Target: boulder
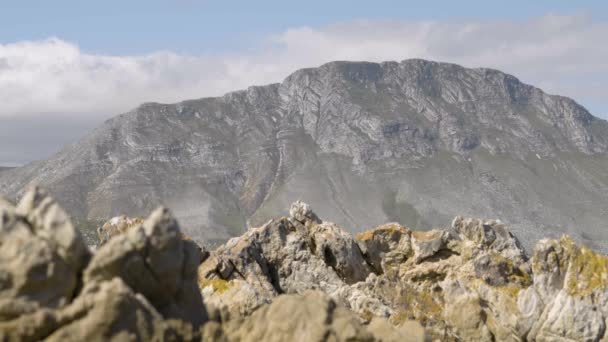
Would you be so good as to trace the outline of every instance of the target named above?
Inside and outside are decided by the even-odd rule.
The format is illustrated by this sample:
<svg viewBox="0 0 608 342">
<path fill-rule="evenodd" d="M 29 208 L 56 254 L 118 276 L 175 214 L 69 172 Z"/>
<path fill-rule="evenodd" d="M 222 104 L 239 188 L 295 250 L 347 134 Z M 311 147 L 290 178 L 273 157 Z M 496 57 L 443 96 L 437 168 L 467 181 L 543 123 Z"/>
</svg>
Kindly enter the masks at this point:
<svg viewBox="0 0 608 342">
<path fill-rule="evenodd" d="M 140 226 L 145 221 L 141 218 L 132 218 L 122 215 L 113 218 L 104 223 L 101 227 L 97 228 L 97 234 L 99 242 L 99 245 L 103 245 L 111 238 L 118 235 L 123 234 L 130 229 Z"/>
<path fill-rule="evenodd" d="M 108 281 L 116 277 L 120 278 L 136 292 L 144 295 L 159 312 L 166 318 L 182 319 L 198 326 L 207 320 L 201 296 L 197 283 L 197 270 L 201 257 L 199 248 L 194 242 L 183 240 L 177 222 L 166 208 L 159 208 L 153 212 L 143 224 L 111 239 L 98 250 L 85 270 L 83 278 L 85 283 Z"/>
<path fill-rule="evenodd" d="M 43 307 L 54 308 L 61 307 L 73 299 L 80 284 L 79 275 L 90 257 L 87 247 L 79 233 L 71 224 L 66 214 L 51 197 L 39 188 L 35 187 L 27 192 L 17 208 L 4 200 L 0 206 L 0 318 L 11 318 L 25 311 L 30 311 L 32 307 Z"/>
<path fill-rule="evenodd" d="M 51 341 L 116 340 L 200 340 L 200 326 L 208 320 L 197 282 L 197 268 L 202 258 L 199 246 L 184 239 L 175 220 L 166 209 L 158 209 L 141 225 L 111 239 L 92 256 L 80 235 L 59 205 L 40 188 L 36 187 L 27 192 L 17 208 L 5 200 L 0 201 L 0 341 L 38 341 L 43 339 Z"/>
</svg>

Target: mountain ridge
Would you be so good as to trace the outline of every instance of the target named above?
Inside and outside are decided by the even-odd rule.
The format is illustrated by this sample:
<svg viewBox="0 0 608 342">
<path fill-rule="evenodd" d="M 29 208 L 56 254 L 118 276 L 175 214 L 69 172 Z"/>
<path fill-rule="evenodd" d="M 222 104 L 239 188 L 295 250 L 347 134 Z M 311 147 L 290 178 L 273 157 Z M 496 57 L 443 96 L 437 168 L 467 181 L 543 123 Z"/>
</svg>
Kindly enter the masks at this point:
<svg viewBox="0 0 608 342">
<path fill-rule="evenodd" d="M 470 69 L 456 65 L 415 59 L 398 62 L 330 62 L 319 67 L 298 70 L 279 83 L 263 86 L 254 86 L 217 97 L 189 100 L 174 104 L 148 103 L 108 120 L 89 135 L 48 160 L 5 172 L 0 176 L 0 192 L 14 198 L 34 182 L 49 188 L 72 215 L 100 219 L 121 214 L 142 215 L 161 203 L 177 209 L 176 216 L 183 222 L 187 233 L 200 240 L 224 240 L 280 212 L 283 205 L 300 198 L 320 205 L 319 213 L 354 231 L 394 220 L 413 227 L 429 228 L 457 215 L 505 219 L 522 240 L 568 233 L 597 249 L 606 250 L 607 231 L 602 203 L 607 203 L 608 176 L 603 172 L 608 166 L 608 122 L 595 117 L 572 99 L 548 94 L 497 70 L 484 68 Z"/>
</svg>

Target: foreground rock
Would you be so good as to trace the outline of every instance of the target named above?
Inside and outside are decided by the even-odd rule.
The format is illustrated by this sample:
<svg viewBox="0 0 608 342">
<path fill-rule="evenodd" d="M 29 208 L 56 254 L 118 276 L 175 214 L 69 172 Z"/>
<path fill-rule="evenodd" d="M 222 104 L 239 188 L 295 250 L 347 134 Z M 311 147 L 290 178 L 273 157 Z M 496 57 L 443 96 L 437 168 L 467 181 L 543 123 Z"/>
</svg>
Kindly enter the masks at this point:
<svg viewBox="0 0 608 342">
<path fill-rule="evenodd" d="M 211 314 L 207 313 L 197 281 L 197 270 L 201 261 L 207 256 L 196 244 L 183 236 L 176 221 L 168 210 L 161 208 L 153 212 L 146 220 L 113 234 L 95 253 L 90 252 L 63 210 L 41 189 L 35 188 L 26 194 L 17 208 L 0 198 L 0 341 L 260 341 L 422 341 L 425 333 L 419 325 L 412 324 L 398 328 L 379 318 L 366 325 L 355 314 L 320 291 L 305 291 L 300 294 L 278 296 L 282 291 L 268 288 L 267 305 L 255 304 L 257 310 L 249 315 L 232 315 L 222 308 L 210 306 Z M 335 266 L 344 270 L 343 276 L 351 282 L 359 281 L 369 271 L 361 254 L 352 262 L 353 255 L 337 253 L 346 252 L 357 246 L 354 240 L 333 225 L 318 226 L 317 244 L 321 251 L 336 249 Z"/>
<path fill-rule="evenodd" d="M 385 320 L 377 319 L 366 326 L 361 324 L 360 320 L 347 309 L 338 305 L 326 295 L 319 291 L 306 291 L 301 295 L 285 295 L 277 297 L 272 304 L 263 306 L 246 319 L 236 319 L 228 323 L 224 329 L 225 333 L 229 340 L 240 341 L 292 341 L 297 342 L 320 341 L 424 341 L 424 330 L 417 325 L 410 325 L 399 328 L 393 326 Z"/>
<path fill-rule="evenodd" d="M 187 337 L 189 332 L 208 320 L 196 280 L 196 270 L 201 258 L 198 247 L 194 243 L 181 240 L 178 225 L 165 208 L 155 211 L 142 225 L 112 239 L 92 256 L 77 230 L 72 226 L 63 210 L 41 189 L 35 188 L 26 194 L 17 208 L 6 202 L 0 203 L 0 341 L 68 340 L 81 341 L 89 339 L 100 340 L 162 340 L 170 336 Z"/>
<path fill-rule="evenodd" d="M 516 238 L 498 221 L 456 218 L 448 229 L 417 232 L 396 224 L 387 224 L 360 234 L 354 239 L 334 224 L 321 221 L 304 203 L 295 203 L 288 217 L 272 220 L 259 228 L 255 228 L 219 247 L 199 268 L 199 282 L 209 308 L 221 317 L 237 317 L 262 315 L 258 308 L 276 300 L 280 294 L 302 294 L 311 289 L 322 291 L 336 302 L 356 313 L 363 322 L 372 322 L 379 317 L 386 318 L 396 327 L 412 327 L 412 319 L 425 326 L 429 337 L 445 340 L 547 341 L 552 340 L 597 341 L 608 339 L 605 323 L 608 317 L 608 258 L 583 247 L 578 247 L 568 236 L 558 240 L 544 240 L 537 243 L 532 260 L 528 259 Z M 263 328 L 257 336 L 265 337 Z"/>
</svg>

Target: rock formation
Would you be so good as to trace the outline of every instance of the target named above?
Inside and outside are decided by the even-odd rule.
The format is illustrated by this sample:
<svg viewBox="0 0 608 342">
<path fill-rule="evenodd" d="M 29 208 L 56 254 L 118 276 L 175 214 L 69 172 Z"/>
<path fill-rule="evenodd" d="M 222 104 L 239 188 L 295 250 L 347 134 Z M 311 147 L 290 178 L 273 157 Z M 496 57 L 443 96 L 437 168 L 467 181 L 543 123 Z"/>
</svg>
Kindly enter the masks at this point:
<svg viewBox="0 0 608 342">
<path fill-rule="evenodd" d="M 43 339 L 51 341 L 120 340 L 165 340 L 172 336 L 187 337 L 185 326 L 197 327 L 208 320 L 196 280 L 196 272 L 201 256 L 195 243 L 181 240 L 178 225 L 166 209 L 158 209 L 141 225 L 113 238 L 92 256 L 77 230 L 73 227 L 64 211 L 41 189 L 35 188 L 27 193 L 16 208 L 6 201 L 0 202 L 0 341 L 37 341 Z"/>
<path fill-rule="evenodd" d="M 529 260 L 517 239 L 499 221 L 455 218 L 449 228 L 426 231 L 413 231 L 396 223 L 386 224 L 353 237 L 334 224 L 320 220 L 307 205 L 299 202 L 292 206 L 289 217 L 271 220 L 261 227 L 248 230 L 243 236 L 232 239 L 212 253 L 199 267 L 199 282 L 210 310 L 216 316 L 232 318 L 253 315 L 267 303 L 273 303 L 283 294 L 301 294 L 311 290 L 321 290 L 337 303 L 356 313 L 363 322 L 373 322 L 378 318 L 387 318 L 394 327 L 411 326 L 413 320 L 419 322 L 426 328 L 428 336 L 441 340 L 551 341 L 555 340 L 598 341 L 607 339 L 606 324 L 608 317 L 608 257 L 578 246 L 568 236 L 557 240 L 541 240 L 535 247 L 533 257 Z M 265 337 L 263 328 L 256 336 Z"/>
<path fill-rule="evenodd" d="M 0 341 L 108 341 L 377 341 L 606 341 L 608 337 L 608 257 L 580 246 L 567 236 L 557 240 L 539 240 L 530 259 L 513 234 L 499 221 L 456 217 L 448 228 L 415 232 L 395 222 L 352 236 L 334 223 L 321 220 L 306 203 L 294 202 L 287 217 L 274 219 L 233 239 L 209 253 L 181 234 L 177 221 L 166 208 L 156 209 L 147 219 L 127 229 L 119 229 L 92 253 L 61 207 L 40 188 L 32 188 L 16 207 L 0 199 Z"/>
<path fill-rule="evenodd" d="M 222 308 L 209 303 L 210 315 L 204 304 L 197 278 L 197 267 L 207 256 L 196 244 L 182 235 L 175 219 L 167 209 L 159 208 L 142 222 L 127 229 L 119 229 L 94 252 L 89 251 L 82 238 L 59 205 L 40 188 L 32 188 L 16 207 L 0 198 L 0 341 L 260 341 L 424 341 L 425 331 L 414 323 L 397 328 L 380 317 L 365 325 L 355 314 L 320 291 L 303 291 L 299 294 L 269 297 L 268 305 L 258 305 L 246 315 L 231 316 Z M 359 256 L 359 265 L 335 264 L 350 270 L 347 276 L 353 281 L 367 271 L 364 260 Z M 353 242 L 346 234 L 342 234 L 343 242 Z M 347 261 L 353 256 L 343 255 L 340 260 Z M 302 218 L 310 221 L 310 215 L 305 214 Z"/>
<path fill-rule="evenodd" d="M 130 218 L 124 215 L 120 215 L 109 220 L 100 227 L 98 227 L 96 231 L 100 246 L 102 245 L 110 239 L 111 237 L 125 233 L 129 229 L 137 227 L 143 223 L 143 219 L 139 218 Z"/>
<path fill-rule="evenodd" d="M 565 233 L 599 252 L 608 253 L 608 232 L 605 208 L 608 200 L 608 122 L 594 117 L 572 99 L 547 94 L 504 73 L 489 69 L 471 69 L 452 64 L 418 60 L 406 60 L 398 63 L 332 62 L 319 67 L 296 71 L 279 84 L 252 87 L 214 98 L 205 98 L 174 104 L 149 103 L 109 120 L 81 140 L 45 161 L 0 172 L 0 193 L 16 201 L 32 183 L 46 186 L 69 213 L 80 220 L 103 220 L 123 214 L 144 216 L 159 205 L 171 207 L 187 234 L 199 242 L 218 244 L 244 233 L 245 226 L 261 226 L 268 218 L 282 215 L 286 204 L 300 198 L 314 205 L 318 214 L 355 233 L 393 220 L 420 230 L 443 225 L 457 215 L 503 218 L 531 254 L 534 242 L 546 237 L 556 238 Z"/>
</svg>

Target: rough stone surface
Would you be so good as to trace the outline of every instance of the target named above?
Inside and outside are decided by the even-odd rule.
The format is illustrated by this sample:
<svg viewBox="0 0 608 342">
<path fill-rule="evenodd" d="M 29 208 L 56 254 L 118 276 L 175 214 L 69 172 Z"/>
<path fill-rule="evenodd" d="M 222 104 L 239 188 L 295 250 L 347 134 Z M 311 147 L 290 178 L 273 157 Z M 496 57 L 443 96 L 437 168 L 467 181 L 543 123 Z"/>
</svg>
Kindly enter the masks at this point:
<svg viewBox="0 0 608 342">
<path fill-rule="evenodd" d="M 36 187 L 27 192 L 17 208 L 3 200 L 0 204 L 0 317 L 18 317 L 21 306 L 27 307 L 33 305 L 44 307 L 55 308 L 69 302 L 76 293 L 79 282 L 79 274 L 89 258 L 89 252 L 80 235 L 70 223 L 66 214 L 44 191 Z"/>
<path fill-rule="evenodd" d="M 197 245 L 190 241 L 182 240 L 178 224 L 167 209 L 159 208 L 151 214 L 149 218 L 142 225 L 112 239 L 99 249 L 85 270 L 83 276 L 85 283 L 108 281 L 116 277 L 120 278 L 135 291 L 145 296 L 164 317 L 180 319 L 190 322 L 195 325 L 201 325 L 206 319 L 201 297 L 196 280 L 197 276 L 197 269 L 202 257 Z"/>
<path fill-rule="evenodd" d="M 113 218 L 104 223 L 102 226 L 97 229 L 97 234 L 100 246 L 108 241 L 111 237 L 119 235 L 124 233 L 128 230 L 136 227 L 143 224 L 144 220 L 140 218 L 132 218 L 122 215 Z"/>
<path fill-rule="evenodd" d="M 237 341 L 591 341 L 606 341 L 608 313 L 608 258 L 576 243 L 567 235 L 557 240 L 544 239 L 537 243 L 532 257 L 528 258 L 517 240 L 500 221 L 456 217 L 449 228 L 415 232 L 394 222 L 357 235 L 356 239 L 335 224 L 321 220 L 306 203 L 295 203 L 288 217 L 274 219 L 220 246 L 208 255 L 203 255 L 195 243 L 183 237 L 175 219 L 167 209 L 158 208 L 142 224 L 115 235 L 94 252 L 88 252 L 79 234 L 59 206 L 41 189 L 33 188 L 16 208 L 4 199 L 0 201 L 0 341 Z"/>
<path fill-rule="evenodd" d="M 36 341 L 44 339 L 50 341 L 123 340 L 174 340 L 193 339 L 200 335 L 199 326 L 208 320 L 197 282 L 196 271 L 201 259 L 200 251 L 194 243 L 182 239 L 177 223 L 166 209 L 158 209 L 140 227 L 114 237 L 92 255 L 65 213 L 45 191 L 35 187 L 28 192 L 16 208 L 6 201 L 0 201 L 0 341 Z"/>
<path fill-rule="evenodd" d="M 557 240 L 542 240 L 537 245 L 533 257 L 529 260 L 517 239 L 500 221 L 456 217 L 449 228 L 416 232 L 393 222 L 356 235 L 356 243 L 336 225 L 319 219 L 304 219 L 295 211 L 290 211 L 292 216 L 273 220 L 219 247 L 199 268 L 199 281 L 208 307 L 219 317 L 241 317 L 260 314 L 276 303 L 283 293 L 305 293 L 310 290 L 322 291 L 332 300 L 355 313 L 367 326 L 368 333 L 387 322 L 396 327 L 404 327 L 415 321 L 425 327 L 423 335 L 440 340 L 551 341 L 555 340 L 598 341 L 606 337 L 606 319 L 608 315 L 608 258 L 576 244 L 568 236 Z M 253 336 L 262 339 L 268 331 L 260 327 Z M 324 327 L 314 331 L 328 333 Z M 374 319 L 389 319 L 378 324 Z M 296 207 L 311 208 L 300 203 Z M 352 270 L 358 267 L 360 274 Z"/>
<path fill-rule="evenodd" d="M 240 341 L 292 341 L 297 342 L 320 341 L 421 341 L 425 340 L 424 330 L 418 324 L 409 324 L 399 328 L 394 327 L 385 320 L 375 320 L 368 326 L 364 326 L 354 314 L 345 308 L 339 306 L 327 296 L 319 291 L 306 291 L 300 295 L 286 295 L 280 296 L 269 305 L 264 306 L 245 319 L 231 322 L 224 328 L 229 340 Z"/>
<path fill-rule="evenodd" d="M 107 121 L 89 135 L 47 160 L 0 172 L 0 193 L 15 200 L 31 183 L 47 186 L 69 213 L 81 219 L 104 220 L 124 213 L 142 217 L 161 204 L 172 208 L 187 234 L 199 242 L 217 243 L 242 234 L 247 226 L 259 227 L 271 217 L 283 214 L 286 204 L 299 199 L 314 205 L 317 214 L 355 233 L 395 220 L 409 227 L 423 230 L 443 225 L 457 215 L 494 217 L 503 219 L 531 253 L 534 242 L 547 237 L 556 238 L 565 233 L 600 252 L 608 253 L 605 207 L 608 199 L 608 122 L 595 117 L 572 99 L 550 95 L 505 73 L 489 69 L 469 69 L 457 65 L 413 59 L 400 62 L 371 63 L 333 62 L 317 68 L 298 70 L 278 84 L 252 87 L 214 98 L 205 98 L 173 104 L 149 103 Z"/>
<path fill-rule="evenodd" d="M 318 259 L 316 266 L 326 268 L 326 277 L 335 284 L 355 283 L 364 279 L 370 271 L 353 238 L 335 225 L 315 220 L 310 209 L 305 216 L 304 224 L 291 217 L 277 222 L 282 222 L 284 231 L 258 230 L 252 234 L 266 239 L 265 246 L 234 240 L 229 250 L 246 259 L 217 259 L 219 254 L 204 255 L 196 244 L 183 236 L 175 219 L 167 209 L 158 208 L 141 224 L 115 232 L 96 252 L 90 252 L 61 208 L 41 189 L 33 188 L 17 208 L 5 200 L 0 200 L 0 320 L 0 341 L 227 341 L 424 341 L 426 331 L 413 321 L 397 328 L 382 318 L 375 319 L 369 325 L 356 314 L 321 291 L 304 291 L 310 279 L 301 279 L 305 271 L 316 271 L 302 266 L 287 283 L 280 280 L 287 268 L 275 268 L 281 261 L 302 258 Z M 280 251 L 292 229 L 313 230 L 311 244 L 315 244 L 324 256 L 320 259 L 309 249 L 308 254 L 294 245 L 289 249 Z M 197 284 L 197 270 L 204 259 L 220 261 L 209 275 L 218 274 L 226 278 L 239 271 L 250 278 L 225 280 L 217 276 Z M 352 302 L 363 294 L 354 290 L 349 293 Z M 201 292 L 210 294 L 206 309 Z M 270 274 L 270 278 L 256 281 L 256 277 Z M 291 291 L 294 295 L 284 295 L 284 289 Z"/>
</svg>

